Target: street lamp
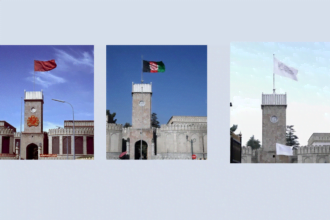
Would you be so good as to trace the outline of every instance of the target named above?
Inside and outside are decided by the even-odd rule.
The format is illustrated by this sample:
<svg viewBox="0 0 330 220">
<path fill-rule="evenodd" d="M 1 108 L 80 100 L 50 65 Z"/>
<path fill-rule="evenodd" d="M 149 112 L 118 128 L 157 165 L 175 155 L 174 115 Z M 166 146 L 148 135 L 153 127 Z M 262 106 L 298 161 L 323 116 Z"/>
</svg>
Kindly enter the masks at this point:
<svg viewBox="0 0 330 220">
<path fill-rule="evenodd" d="M 51 99 L 54 101 L 65 103 L 69 104 L 72 108 L 73 118 L 73 158 L 75 161 L 75 136 L 74 121 L 74 109 L 72 105 L 68 102 L 61 100 L 55 99 Z M 68 151 L 68 146 L 67 148 L 67 153 Z"/>
<path fill-rule="evenodd" d="M 194 157 L 193 150 L 193 142 L 196 142 L 196 139 L 191 139 L 190 141 L 191 145 L 192 159 L 197 159 L 192 157 Z M 189 141 L 188 139 L 188 135 L 186 135 L 186 140 Z"/>
</svg>

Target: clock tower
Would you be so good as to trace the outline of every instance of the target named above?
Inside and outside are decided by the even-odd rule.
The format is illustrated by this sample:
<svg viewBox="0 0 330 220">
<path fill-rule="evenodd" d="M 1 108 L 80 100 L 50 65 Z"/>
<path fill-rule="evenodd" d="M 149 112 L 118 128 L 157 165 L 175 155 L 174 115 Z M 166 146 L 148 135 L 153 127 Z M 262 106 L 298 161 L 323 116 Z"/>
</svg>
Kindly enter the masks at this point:
<svg viewBox="0 0 330 220">
<path fill-rule="evenodd" d="M 44 102 L 43 97 L 43 91 L 33 91 L 31 92 L 25 91 L 24 100 L 24 130 L 22 133 L 21 156 L 21 158 L 26 159 L 38 159 L 38 153 L 42 153 L 43 145 L 44 141 L 43 126 L 43 106 Z"/>
<path fill-rule="evenodd" d="M 287 98 L 286 94 L 278 94 L 274 93 L 272 94 L 262 94 L 262 102 L 261 106 L 262 112 L 262 151 L 260 157 L 260 163 L 290 163 L 290 157 L 281 155 L 276 155 L 276 143 L 286 145 L 286 118 Z"/>
<path fill-rule="evenodd" d="M 132 87 L 132 126 L 130 129 L 130 145 L 129 143 L 130 148 L 129 153 L 130 151 L 130 158 L 135 159 L 141 159 L 141 145 L 142 147 L 142 159 L 147 159 L 152 157 L 153 147 L 153 130 L 151 126 L 151 106 L 152 88 L 152 84 L 147 84 L 143 83 L 139 84 L 134 84 L 133 82 Z"/>
</svg>

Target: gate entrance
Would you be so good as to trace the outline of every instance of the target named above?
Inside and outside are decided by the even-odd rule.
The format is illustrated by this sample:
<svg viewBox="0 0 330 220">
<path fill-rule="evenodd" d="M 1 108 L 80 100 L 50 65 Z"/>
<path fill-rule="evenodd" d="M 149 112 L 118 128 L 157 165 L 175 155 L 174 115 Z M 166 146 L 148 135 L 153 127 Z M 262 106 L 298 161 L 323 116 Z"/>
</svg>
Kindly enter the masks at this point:
<svg viewBox="0 0 330 220">
<path fill-rule="evenodd" d="M 140 159 L 141 151 L 140 152 L 141 146 L 141 140 L 135 143 L 135 160 L 139 160 Z M 142 159 L 145 160 L 147 159 L 148 146 L 146 142 L 144 141 L 142 141 Z"/>
<path fill-rule="evenodd" d="M 29 160 L 38 160 L 38 146 L 35 144 L 29 144 L 26 149 L 26 159 Z"/>
</svg>

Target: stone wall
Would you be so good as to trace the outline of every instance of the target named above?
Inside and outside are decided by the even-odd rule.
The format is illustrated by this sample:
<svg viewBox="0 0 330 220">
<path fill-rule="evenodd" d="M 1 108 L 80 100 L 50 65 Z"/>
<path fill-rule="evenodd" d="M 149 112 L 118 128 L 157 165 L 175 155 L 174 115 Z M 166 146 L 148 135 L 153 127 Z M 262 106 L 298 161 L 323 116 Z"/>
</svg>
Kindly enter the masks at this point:
<svg viewBox="0 0 330 220">
<path fill-rule="evenodd" d="M 66 141 L 62 141 L 65 140 L 69 136 L 73 137 L 73 129 L 69 128 L 62 128 L 60 129 L 49 129 L 48 136 L 48 153 L 50 154 L 57 153 L 60 155 L 66 155 Z M 92 127 L 89 127 L 85 128 L 75 128 L 75 137 L 76 141 L 75 142 L 76 153 L 77 155 L 78 143 L 78 138 L 80 141 L 79 137 L 82 137 L 82 150 L 83 151 L 79 152 L 78 151 L 79 155 L 87 155 L 87 137 L 94 137 L 94 128 Z M 53 152 L 53 137 L 55 137 L 59 139 L 59 147 L 58 152 Z M 69 144 L 71 147 L 71 155 L 73 154 L 74 150 L 73 138 L 69 138 L 71 139 L 71 143 Z M 54 145 L 54 149 L 55 151 L 55 147 Z"/>
<path fill-rule="evenodd" d="M 196 155 L 198 159 L 207 159 L 207 123 L 201 123 L 199 124 L 181 124 L 161 125 L 161 128 L 158 128 L 156 132 L 157 137 L 156 148 L 156 155 L 154 156 L 159 156 L 163 158 L 169 155 L 173 158 L 183 158 L 187 157 L 191 159 L 192 153 Z M 194 140 L 193 145 L 191 148 L 191 140 Z M 188 135 L 188 140 L 186 139 Z"/>
<path fill-rule="evenodd" d="M 297 149 L 298 163 L 329 163 L 330 161 L 330 145 L 326 145 L 328 146 L 306 146 L 300 147 Z"/>
<path fill-rule="evenodd" d="M 160 128 L 142 129 L 142 140 L 146 142 L 148 146 L 148 159 L 191 159 L 192 155 L 190 139 L 193 139 L 193 152 L 197 157 L 197 159 L 207 159 L 207 123 L 191 125 L 185 124 L 163 125 Z M 107 124 L 107 141 L 106 139 L 107 147 L 107 159 L 119 159 L 119 156 L 122 151 L 123 140 L 129 140 L 127 151 L 130 156 L 130 159 L 134 159 L 135 155 L 135 144 L 141 140 L 141 130 L 132 128 L 123 128 L 122 125 L 112 124 Z M 188 136 L 188 142 L 187 139 L 187 134 Z"/>
</svg>

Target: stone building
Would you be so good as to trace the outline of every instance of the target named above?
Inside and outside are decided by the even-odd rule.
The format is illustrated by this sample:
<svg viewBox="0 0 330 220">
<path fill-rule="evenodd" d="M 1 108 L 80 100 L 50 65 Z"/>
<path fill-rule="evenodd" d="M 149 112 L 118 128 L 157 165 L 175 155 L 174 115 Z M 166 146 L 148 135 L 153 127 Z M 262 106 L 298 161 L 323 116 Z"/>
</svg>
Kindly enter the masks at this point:
<svg viewBox="0 0 330 220">
<path fill-rule="evenodd" d="M 43 111 L 44 97 L 42 91 L 25 91 L 24 98 L 24 130 L 22 132 L 16 132 L 16 128 L 5 121 L 0 121 L 0 159 L 73 159 L 73 120 L 64 121 L 64 128 L 51 129 L 47 132 L 43 131 Z M 94 121 L 80 121 L 75 120 L 75 152 L 77 157 L 90 156 L 94 155 Z"/>
<path fill-rule="evenodd" d="M 152 84 L 136 84 L 132 83 L 132 127 L 124 128 L 119 124 L 111 124 L 107 123 L 106 149 L 107 155 L 107 159 L 118 159 L 121 153 L 126 152 L 128 159 L 192 159 L 192 155 L 196 155 L 196 159 L 207 159 L 207 117 L 177 116 L 173 116 L 169 119 L 168 123 L 157 128 L 151 126 L 152 89 Z"/>
<path fill-rule="evenodd" d="M 276 143 L 286 144 L 286 118 L 287 98 L 286 94 L 277 94 L 262 94 L 262 102 L 261 106 L 262 110 L 262 147 L 256 150 L 252 150 L 250 146 L 242 147 L 242 163 L 330 163 L 330 133 L 313 133 L 308 141 L 307 146 L 297 147 L 293 147 L 293 156 L 276 155 Z"/>
</svg>

